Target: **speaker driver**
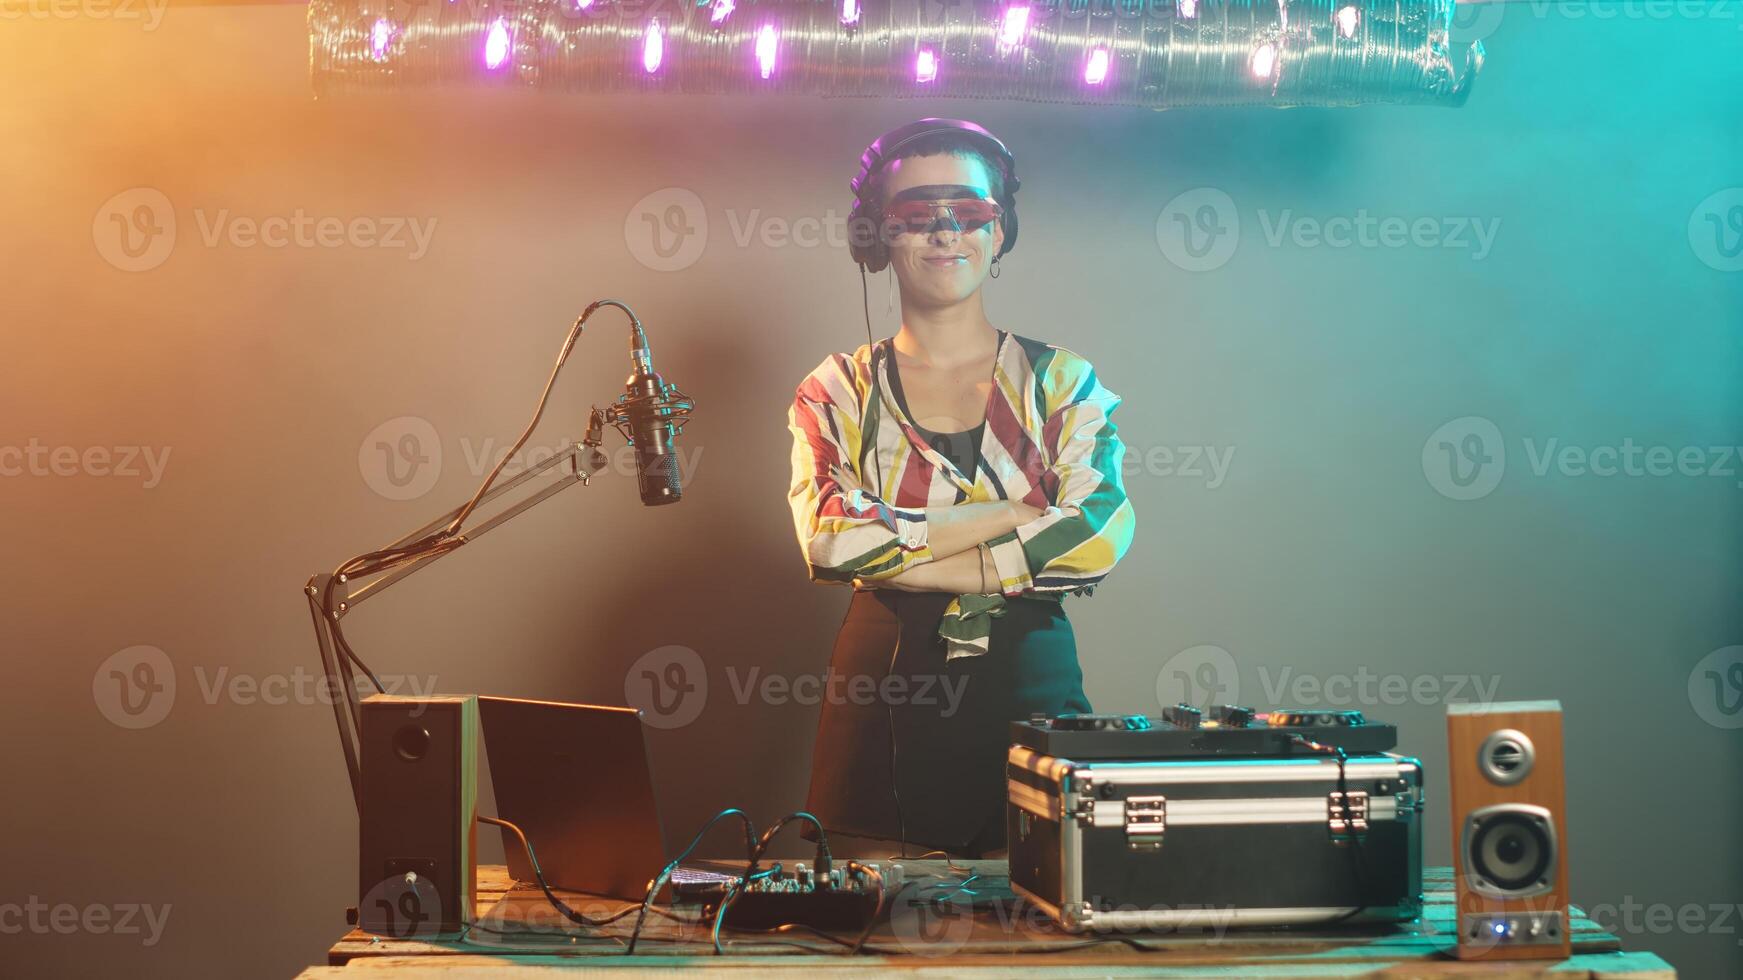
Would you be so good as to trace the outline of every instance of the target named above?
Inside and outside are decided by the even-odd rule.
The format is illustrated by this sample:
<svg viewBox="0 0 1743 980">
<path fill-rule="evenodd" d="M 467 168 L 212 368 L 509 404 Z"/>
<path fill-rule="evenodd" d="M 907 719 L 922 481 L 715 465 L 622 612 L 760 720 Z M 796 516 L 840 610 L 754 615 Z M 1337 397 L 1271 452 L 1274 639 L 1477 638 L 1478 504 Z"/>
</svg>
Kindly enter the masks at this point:
<svg viewBox="0 0 1743 980">
<path fill-rule="evenodd" d="M 423 759 L 431 748 L 432 736 L 428 730 L 416 724 L 408 724 L 399 728 L 393 735 L 393 747 L 399 757 L 409 762 L 413 762 Z"/>
<path fill-rule="evenodd" d="M 1498 785 L 1513 785 L 1523 780 L 1531 771 L 1535 763 L 1535 748 L 1530 738 L 1520 731 L 1513 729 L 1502 729 L 1489 735 L 1479 746 L 1477 763 L 1479 770 L 1487 780 Z"/>
<path fill-rule="evenodd" d="M 1526 896 L 1550 891 L 1557 854 L 1554 827 L 1550 812 L 1544 808 L 1521 804 L 1505 804 L 1481 808 L 1471 813 L 1466 822 L 1463 838 L 1465 865 L 1472 889 L 1486 895 L 1506 898 Z"/>
</svg>

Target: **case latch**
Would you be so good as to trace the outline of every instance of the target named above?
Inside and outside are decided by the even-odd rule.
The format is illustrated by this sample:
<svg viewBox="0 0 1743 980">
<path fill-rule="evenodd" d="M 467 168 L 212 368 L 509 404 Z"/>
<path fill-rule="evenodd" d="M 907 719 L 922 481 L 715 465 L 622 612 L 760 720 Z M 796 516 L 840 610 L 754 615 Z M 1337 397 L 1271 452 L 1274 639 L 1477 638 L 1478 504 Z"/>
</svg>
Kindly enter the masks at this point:
<svg viewBox="0 0 1743 980">
<path fill-rule="evenodd" d="M 1062 797 L 1062 817 L 1073 819 L 1082 826 L 1095 826 L 1095 821 L 1097 788 L 1090 778 L 1081 778 L 1068 784 L 1071 790 Z"/>
<path fill-rule="evenodd" d="M 1128 850 L 1148 850 L 1159 849 L 1162 845 L 1166 824 L 1166 796 L 1135 796 L 1124 799 L 1123 811 Z"/>
<path fill-rule="evenodd" d="M 1328 830 L 1334 843 L 1341 844 L 1348 842 L 1352 836 L 1360 837 L 1368 832 L 1369 794 L 1365 791 L 1352 791 L 1341 793 L 1334 791 L 1328 795 L 1327 802 Z"/>
</svg>

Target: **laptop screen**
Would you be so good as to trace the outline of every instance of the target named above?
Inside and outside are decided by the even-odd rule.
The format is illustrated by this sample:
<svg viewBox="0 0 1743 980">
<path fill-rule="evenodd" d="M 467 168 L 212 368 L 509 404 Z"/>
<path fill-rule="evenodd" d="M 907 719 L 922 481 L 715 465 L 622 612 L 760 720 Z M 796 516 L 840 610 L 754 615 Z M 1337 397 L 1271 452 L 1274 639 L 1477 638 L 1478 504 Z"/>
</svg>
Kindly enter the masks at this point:
<svg viewBox="0 0 1743 980">
<path fill-rule="evenodd" d="M 640 901 L 649 882 L 669 859 L 659 818 L 641 719 L 638 709 L 480 696 L 480 714 L 499 818 L 517 824 L 527 835 L 547 882 L 554 888 Z M 509 873 L 519 881 L 534 881 L 534 873 L 518 840 L 504 827 L 503 844 Z"/>
</svg>

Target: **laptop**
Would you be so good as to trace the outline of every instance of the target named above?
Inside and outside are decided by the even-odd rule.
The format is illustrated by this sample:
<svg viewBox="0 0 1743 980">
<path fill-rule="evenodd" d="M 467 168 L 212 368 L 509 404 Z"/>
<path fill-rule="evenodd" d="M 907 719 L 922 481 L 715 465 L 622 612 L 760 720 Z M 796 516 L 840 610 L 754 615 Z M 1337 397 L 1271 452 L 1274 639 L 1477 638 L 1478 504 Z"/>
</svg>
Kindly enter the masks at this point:
<svg viewBox="0 0 1743 980">
<path fill-rule="evenodd" d="M 480 716 L 496 799 L 496 815 L 519 826 L 530 841 L 547 883 L 554 888 L 634 901 L 643 899 L 649 882 L 670 860 L 659 816 L 639 709 L 479 696 Z M 508 871 L 518 882 L 537 880 L 518 838 L 506 828 L 500 828 Z"/>
</svg>

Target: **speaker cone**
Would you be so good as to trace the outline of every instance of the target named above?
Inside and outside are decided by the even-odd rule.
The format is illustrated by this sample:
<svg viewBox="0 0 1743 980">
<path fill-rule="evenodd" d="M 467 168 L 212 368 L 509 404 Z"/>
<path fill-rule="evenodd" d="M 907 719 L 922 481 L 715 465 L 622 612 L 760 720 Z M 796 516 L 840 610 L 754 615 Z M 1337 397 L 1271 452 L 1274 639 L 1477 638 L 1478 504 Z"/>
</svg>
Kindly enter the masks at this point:
<svg viewBox="0 0 1743 980">
<path fill-rule="evenodd" d="M 1515 804 L 1486 807 L 1471 813 L 1467 821 L 1463 844 L 1465 868 L 1475 890 L 1495 897 L 1517 897 L 1549 890 L 1557 854 L 1557 847 L 1550 812 L 1540 807 Z"/>
<path fill-rule="evenodd" d="M 427 728 L 414 724 L 407 724 L 395 731 L 392 741 L 394 749 L 403 760 L 415 762 L 424 758 L 431 748 L 432 737 Z"/>
</svg>

